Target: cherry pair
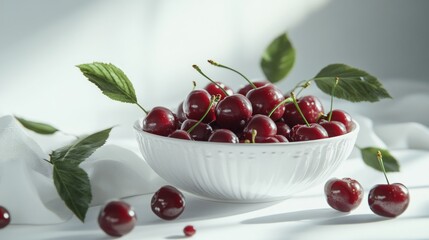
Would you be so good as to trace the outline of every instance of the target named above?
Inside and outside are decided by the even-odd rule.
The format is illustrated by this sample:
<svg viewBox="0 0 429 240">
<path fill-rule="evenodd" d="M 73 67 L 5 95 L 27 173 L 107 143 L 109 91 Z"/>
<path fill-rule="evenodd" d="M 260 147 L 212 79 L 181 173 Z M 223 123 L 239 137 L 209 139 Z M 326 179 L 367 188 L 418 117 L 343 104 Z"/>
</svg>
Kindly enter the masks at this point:
<svg viewBox="0 0 429 240">
<path fill-rule="evenodd" d="M 378 158 L 382 169 L 386 178 L 387 184 L 379 184 L 374 186 L 370 191 L 368 195 L 368 203 L 370 208 L 375 214 L 386 217 L 395 217 L 401 215 L 407 208 L 409 204 L 409 192 L 406 186 L 400 183 L 396 183 L 390 184 L 387 178 L 382 161 L 382 157 L 380 152 L 378 152 Z M 324 190 L 328 204 L 335 209 L 342 212 L 350 212 L 359 206 L 363 197 L 363 188 L 359 182 L 350 178 L 344 178 L 340 179 L 334 178 L 326 182 Z"/>
</svg>

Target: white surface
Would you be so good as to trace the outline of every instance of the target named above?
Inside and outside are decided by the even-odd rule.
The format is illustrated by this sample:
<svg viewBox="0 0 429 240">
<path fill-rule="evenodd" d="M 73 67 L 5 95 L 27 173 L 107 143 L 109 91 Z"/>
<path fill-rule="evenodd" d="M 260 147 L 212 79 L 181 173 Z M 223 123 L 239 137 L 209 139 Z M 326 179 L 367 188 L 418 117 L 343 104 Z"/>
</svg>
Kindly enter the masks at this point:
<svg viewBox="0 0 429 240">
<path fill-rule="evenodd" d="M 336 137 L 311 141 L 271 144 L 235 144 L 191 141 L 159 136 L 142 131 L 141 121 L 136 121 L 134 126 L 142 155 L 150 167 L 160 176 L 168 182 L 174 183 L 176 187 L 204 198 L 226 201 L 239 202 L 262 202 L 283 199 L 300 192 L 320 182 L 325 181 L 352 152 L 359 132 L 359 125 L 357 121 L 352 131 L 347 134 Z"/>
<path fill-rule="evenodd" d="M 393 151 L 403 166 L 401 173 L 389 174 L 390 180 L 394 182 L 402 182 L 409 188 L 411 199 L 408 209 L 400 216 L 394 219 L 388 219 L 377 216 L 370 211 L 366 201 L 367 193 L 373 185 L 384 182 L 383 174 L 370 169 L 362 163 L 360 159 L 349 159 L 332 175 L 338 177 L 353 177 L 361 182 L 365 191 L 364 199 L 359 207 L 354 211 L 348 214 L 340 213 L 330 208 L 325 201 L 323 194 L 323 185 L 316 186 L 290 199 L 278 202 L 259 204 L 240 204 L 215 202 L 199 199 L 186 194 L 186 209 L 179 219 L 169 222 L 157 218 L 149 208 L 151 195 L 139 196 L 125 199 L 135 207 L 138 219 L 137 225 L 132 232 L 120 239 L 183 239 L 182 228 L 190 223 L 197 229 L 197 233 L 192 239 L 216 240 L 221 239 L 247 239 L 252 240 L 265 239 L 269 240 L 298 239 L 336 239 L 340 240 L 349 239 L 429 239 L 429 232 L 427 227 L 429 223 L 429 195 L 428 176 L 425 171 L 429 166 L 429 155 L 428 151 L 408 150 Z M 25 225 L 25 226 L 12 225 L 0 231 L 0 239 L 111 239 L 98 228 L 96 221 L 99 207 L 93 207 L 89 211 L 85 225 L 81 223 L 75 218 L 63 224 L 40 226 Z"/>
</svg>

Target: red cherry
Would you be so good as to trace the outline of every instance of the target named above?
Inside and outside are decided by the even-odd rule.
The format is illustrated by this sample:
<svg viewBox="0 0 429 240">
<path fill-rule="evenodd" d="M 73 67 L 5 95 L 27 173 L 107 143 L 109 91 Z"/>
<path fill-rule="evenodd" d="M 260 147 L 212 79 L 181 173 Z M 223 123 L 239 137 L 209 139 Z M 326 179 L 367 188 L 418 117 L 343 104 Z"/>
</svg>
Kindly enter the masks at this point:
<svg viewBox="0 0 429 240">
<path fill-rule="evenodd" d="M 172 186 L 167 185 L 160 188 L 153 196 L 151 202 L 151 209 L 156 215 L 162 219 L 167 220 L 173 220 L 180 216 L 183 212 L 185 208 L 185 199 L 183 195 L 179 190 Z"/>
<path fill-rule="evenodd" d="M 9 212 L 5 207 L 1 206 L 0 207 L 0 229 L 4 228 L 8 225 L 9 225 L 11 221 L 11 217 Z"/>
<path fill-rule="evenodd" d="M 368 195 L 368 203 L 370 208 L 375 214 L 386 217 L 396 217 L 402 214 L 407 208 L 409 204 L 409 198 L 410 200 L 409 192 L 406 186 L 400 183 L 396 183 L 390 184 L 386 174 L 382 158 L 382 153 L 378 150 L 377 156 L 380 166 L 384 174 L 387 184 L 379 184 L 374 186 L 370 191 Z"/>
<path fill-rule="evenodd" d="M 409 192 L 407 188 L 403 184 L 399 183 L 394 183 L 392 184 L 379 184 L 373 187 L 370 191 L 368 197 L 368 203 L 371 209 L 375 214 L 386 217 L 395 217 L 401 215 L 407 208 L 409 204 Z"/>
<path fill-rule="evenodd" d="M 275 123 L 277 127 L 277 135 L 281 135 L 285 137 L 290 141 L 290 138 L 289 137 L 291 129 L 290 128 L 286 123 L 278 121 L 278 122 Z"/>
<path fill-rule="evenodd" d="M 211 96 L 206 90 L 202 89 L 200 90 L 194 90 L 189 93 L 183 103 L 183 111 L 188 119 L 200 120 L 204 115 L 206 111 L 209 107 L 211 103 Z M 216 120 L 215 109 L 215 104 L 211 108 L 211 109 L 207 115 L 206 115 L 202 121 L 205 123 L 209 123 Z"/>
<path fill-rule="evenodd" d="M 187 118 L 184 112 L 183 111 L 183 100 L 179 105 L 177 109 L 176 114 L 177 117 L 179 122 L 181 123 L 187 119 Z"/>
<path fill-rule="evenodd" d="M 107 234 L 111 236 L 118 237 L 122 236 L 130 232 L 134 227 L 137 220 L 136 215 L 134 211 L 128 203 L 118 200 L 115 201 L 112 201 L 106 204 L 100 211 L 98 218 L 98 222 L 101 229 Z"/>
<path fill-rule="evenodd" d="M 323 107 L 320 101 L 317 97 L 310 95 L 297 99 L 298 105 L 306 119 L 307 119 L 308 123 L 316 123 L 323 114 Z M 290 127 L 292 127 L 298 124 L 304 124 L 305 122 L 295 106 L 293 102 L 285 104 L 285 110 L 283 115 L 283 119 L 286 124 Z"/>
<path fill-rule="evenodd" d="M 267 84 L 263 86 L 255 89 L 250 90 L 246 95 L 246 96 L 252 104 L 253 114 L 259 114 L 268 115 L 271 113 L 270 117 L 275 121 L 279 119 L 283 116 L 285 109 L 284 104 L 280 105 L 272 114 L 271 111 L 285 99 L 282 93 L 275 85 L 271 84 Z"/>
<path fill-rule="evenodd" d="M 343 123 L 336 121 L 330 121 L 322 120 L 318 122 L 327 132 L 329 137 L 331 137 L 343 135 L 347 133 L 346 127 L 345 127 Z"/>
<path fill-rule="evenodd" d="M 362 200 L 363 196 L 363 189 L 360 183 L 354 179 L 348 178 L 336 179 L 338 178 L 334 178 L 327 181 L 324 188 L 326 199 L 329 205 L 333 208 L 339 211 L 344 212 L 349 212 L 353 210 L 359 206 Z"/>
<path fill-rule="evenodd" d="M 187 131 L 178 129 L 179 130 L 176 130 L 167 137 L 174 138 L 188 140 L 193 140 L 191 136 Z"/>
<path fill-rule="evenodd" d="M 187 131 L 196 124 L 197 124 L 196 126 L 189 134 L 190 134 L 191 138 L 197 141 L 207 141 L 212 133 L 213 131 L 210 125 L 202 122 L 198 124 L 197 123 L 199 121 L 191 119 L 186 119 L 182 124 L 180 129 L 184 131 Z"/>
<path fill-rule="evenodd" d="M 275 136 L 265 137 L 258 137 L 258 135 L 255 139 L 255 143 L 279 143 L 280 141 L 276 136 L 275 134 Z"/>
<path fill-rule="evenodd" d="M 204 88 L 209 94 L 213 96 L 220 95 L 220 100 L 221 100 L 227 96 L 233 94 L 233 90 L 231 88 L 220 82 L 216 82 L 217 84 L 210 82 L 212 83 L 207 84 Z M 223 89 L 223 90 L 221 89 L 222 87 Z M 226 92 L 227 94 L 224 93 Z"/>
<path fill-rule="evenodd" d="M 336 109 L 332 111 L 331 121 L 338 121 L 344 124 L 345 127 L 347 132 L 349 132 L 351 131 L 353 127 L 353 123 L 351 115 L 343 110 Z M 326 117 L 323 118 L 327 118 L 328 115 L 329 117 L 329 112 Z"/>
<path fill-rule="evenodd" d="M 241 131 L 247 123 L 252 116 L 252 106 L 249 100 L 244 96 L 239 94 L 236 94 L 226 97 L 217 104 L 216 109 L 216 115 L 217 119 L 216 122 L 219 127 L 222 128 L 228 129 L 236 133 Z"/>
<path fill-rule="evenodd" d="M 290 137 L 292 141 L 306 141 L 319 139 L 328 138 L 328 134 L 326 130 L 321 126 L 320 125 L 315 123 L 311 123 L 310 126 L 304 125 L 296 125 L 292 128 L 290 133 Z"/>
<path fill-rule="evenodd" d="M 248 84 L 238 90 L 237 93 L 240 94 L 244 96 L 246 96 L 249 91 L 253 89 L 254 89 L 252 85 Z M 258 88 L 264 86 L 268 84 L 271 84 L 267 81 L 253 81 L 252 83 Z"/>
<path fill-rule="evenodd" d="M 144 119 L 142 125 L 142 129 L 147 132 L 163 136 L 167 136 L 177 129 L 179 123 L 177 118 L 175 114 L 170 110 L 164 107 L 154 107 L 148 114 Z"/>
<path fill-rule="evenodd" d="M 257 135 L 255 136 L 262 138 L 272 137 L 273 136 L 277 134 L 277 128 L 275 123 L 272 119 L 265 115 L 257 114 L 251 118 L 246 126 L 243 130 L 243 133 L 242 138 L 251 141 L 252 139 L 252 130 L 256 130 Z"/>
<path fill-rule="evenodd" d="M 285 136 L 281 135 L 275 135 L 272 137 L 276 138 L 279 142 L 289 142 L 289 141 Z"/>
<path fill-rule="evenodd" d="M 183 231 L 185 235 L 185 236 L 189 237 L 193 236 L 196 232 L 195 228 L 191 225 L 188 225 L 184 227 Z"/>
<path fill-rule="evenodd" d="M 227 129 L 218 129 L 214 131 L 213 132 L 209 138 L 208 141 L 211 142 L 222 142 L 233 143 L 237 143 L 239 142 L 239 138 L 237 137 L 235 133 Z"/>
</svg>

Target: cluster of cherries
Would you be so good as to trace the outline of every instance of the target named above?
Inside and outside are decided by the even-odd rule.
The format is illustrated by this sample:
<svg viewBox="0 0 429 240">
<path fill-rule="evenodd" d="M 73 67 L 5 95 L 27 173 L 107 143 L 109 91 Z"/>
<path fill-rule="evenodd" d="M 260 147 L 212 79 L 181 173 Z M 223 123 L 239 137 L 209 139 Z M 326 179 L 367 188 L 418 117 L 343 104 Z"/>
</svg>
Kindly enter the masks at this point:
<svg viewBox="0 0 429 240">
<path fill-rule="evenodd" d="M 202 89 L 193 89 L 179 105 L 176 113 L 165 107 L 154 107 L 147 115 L 142 123 L 143 131 L 167 137 L 200 141 L 236 143 L 270 143 L 304 141 L 327 138 L 345 134 L 353 129 L 353 124 L 351 116 L 343 110 L 333 110 L 325 114 L 322 104 L 318 98 L 312 95 L 296 98 L 293 91 L 285 95 L 273 84 L 265 81 L 250 81 L 240 73 L 249 83 L 234 93 L 232 89 L 221 82 L 214 81 L 205 75 L 198 66 L 193 65 L 196 70 L 211 82 Z M 209 60 L 214 65 L 229 68 Z"/>
<path fill-rule="evenodd" d="M 101 229 L 107 234 L 114 237 L 120 237 L 132 231 L 137 221 L 136 213 L 131 205 L 122 200 L 114 200 L 109 202 L 101 208 L 98 218 L 98 222 Z M 151 208 L 154 214 L 165 220 L 174 220 L 182 214 L 185 208 L 185 199 L 183 194 L 173 186 L 167 185 L 162 187 L 153 194 L 151 201 Z M 188 225 L 183 228 L 184 235 L 188 237 L 194 235 L 196 231 L 192 225 Z"/>
<path fill-rule="evenodd" d="M 378 184 L 372 187 L 368 195 L 368 203 L 371 210 L 376 214 L 385 217 L 396 217 L 402 214 L 407 208 L 409 204 L 409 192 L 406 186 L 401 183 L 396 183 L 390 184 L 384 168 L 381 152 L 377 152 L 377 157 L 386 179 L 387 184 Z M 326 182 L 324 190 L 328 204 L 335 209 L 342 212 L 349 212 L 357 208 L 362 201 L 363 195 L 363 188 L 361 184 L 354 179 L 348 178 L 336 179 L 338 178 L 332 178 Z"/>
</svg>

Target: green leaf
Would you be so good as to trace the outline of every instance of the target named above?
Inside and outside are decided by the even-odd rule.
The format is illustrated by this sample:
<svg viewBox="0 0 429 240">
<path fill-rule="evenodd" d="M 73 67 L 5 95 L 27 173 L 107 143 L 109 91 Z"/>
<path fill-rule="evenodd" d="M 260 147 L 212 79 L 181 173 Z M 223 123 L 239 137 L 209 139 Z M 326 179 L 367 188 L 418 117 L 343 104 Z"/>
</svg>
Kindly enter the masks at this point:
<svg viewBox="0 0 429 240">
<path fill-rule="evenodd" d="M 281 80 L 286 77 L 292 68 L 294 64 L 295 60 L 295 50 L 290 42 L 286 33 L 284 33 L 273 40 L 265 50 L 262 56 L 260 64 L 265 76 L 267 80 L 273 83 L 277 82 Z"/>
<path fill-rule="evenodd" d="M 93 62 L 95 63 L 83 64 L 77 66 L 85 76 L 101 90 L 105 95 L 114 100 L 123 102 L 136 104 L 137 100 L 134 88 L 132 84 L 128 78 L 122 70 L 112 64 L 101 63 L 99 62 Z"/>
<path fill-rule="evenodd" d="M 331 64 L 322 69 L 314 78 L 317 86 L 324 92 L 330 95 L 332 94 L 332 90 L 336 83 L 337 78 L 338 80 L 338 84 L 335 89 L 334 96 L 343 99 L 353 102 L 359 102 L 363 101 L 374 102 L 378 101 L 383 98 L 392 98 L 383 87 L 381 83 L 373 76 L 362 70 L 348 66 L 344 64 Z"/>
<path fill-rule="evenodd" d="M 360 149 L 363 160 L 367 165 L 377 170 L 382 172 L 379 162 L 377 158 L 377 151 L 381 152 L 383 157 L 383 161 L 386 172 L 399 172 L 400 170 L 400 166 L 398 162 L 395 158 L 395 157 L 391 155 L 389 151 L 385 149 L 381 149 L 373 147 L 368 147 Z"/>
<path fill-rule="evenodd" d="M 58 131 L 60 131 L 58 129 L 48 124 L 37 122 L 32 121 L 28 120 L 18 117 L 15 116 L 16 119 L 26 128 L 37 133 L 42 134 L 48 135 L 53 134 Z"/>
<path fill-rule="evenodd" d="M 57 161 L 53 166 L 53 181 L 59 195 L 63 200 L 69 209 L 70 209 L 83 223 L 90 203 L 92 199 L 91 187 L 89 178 L 86 172 L 72 162 L 68 161 Z"/>
<path fill-rule="evenodd" d="M 109 136 L 110 132 L 112 128 L 109 128 L 95 133 L 83 138 L 80 138 L 70 145 L 61 148 L 54 151 L 50 154 L 50 161 L 54 164 L 61 161 L 66 161 L 76 165 L 78 165 L 92 154 L 95 150 L 103 145 L 106 141 Z"/>
</svg>

